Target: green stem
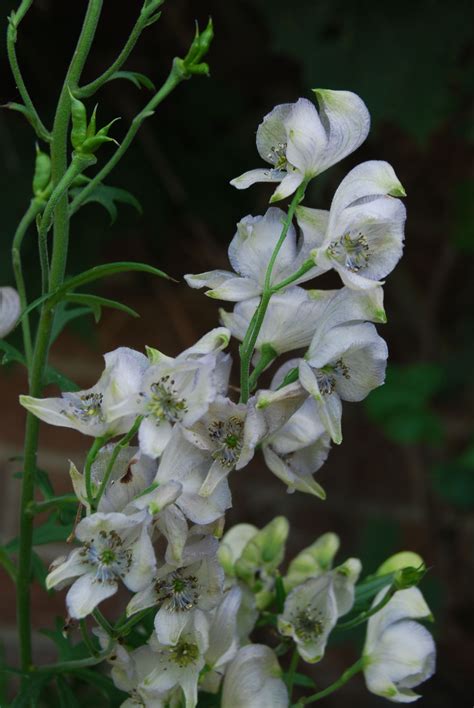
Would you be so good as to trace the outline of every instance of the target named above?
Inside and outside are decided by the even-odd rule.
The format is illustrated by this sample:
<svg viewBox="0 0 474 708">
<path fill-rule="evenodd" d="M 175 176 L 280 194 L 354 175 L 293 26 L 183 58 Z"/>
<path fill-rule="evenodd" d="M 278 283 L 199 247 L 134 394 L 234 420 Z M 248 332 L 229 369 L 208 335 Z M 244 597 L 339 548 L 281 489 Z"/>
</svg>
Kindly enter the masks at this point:
<svg viewBox="0 0 474 708">
<path fill-rule="evenodd" d="M 274 266 L 280 250 L 285 240 L 296 209 L 299 204 L 303 199 L 307 184 L 306 179 L 297 189 L 290 204 L 286 217 L 283 223 L 282 231 L 268 264 L 261 299 L 253 319 L 246 334 L 241 349 L 241 393 L 240 402 L 247 403 L 250 393 L 249 378 L 251 360 L 255 346 L 273 291 L 271 284 L 271 278 Z"/>
<path fill-rule="evenodd" d="M 21 249 L 24 237 L 29 227 L 35 220 L 44 207 L 44 203 L 36 199 L 32 199 L 27 210 L 20 221 L 15 233 L 12 244 L 12 262 L 16 286 L 20 299 L 21 311 L 25 310 L 28 304 L 26 286 L 23 274 L 21 258 Z M 32 363 L 33 349 L 29 317 L 27 314 L 21 321 L 24 349 L 28 370 Z"/>
<path fill-rule="evenodd" d="M 372 616 L 376 614 L 387 605 L 393 597 L 397 590 L 396 586 L 392 585 L 380 602 L 372 608 L 361 613 L 351 620 L 342 623 L 338 623 L 335 628 L 337 630 L 349 630 L 363 623 Z"/>
<path fill-rule="evenodd" d="M 366 665 L 367 661 L 366 657 L 362 657 L 345 671 L 338 680 L 325 689 L 310 696 L 301 699 L 295 704 L 295 708 L 300 708 L 300 707 L 317 701 L 329 695 L 337 690 L 347 683 L 354 675 L 363 670 Z"/>
<path fill-rule="evenodd" d="M 296 671 L 299 660 L 299 655 L 297 649 L 295 648 L 292 654 L 290 665 L 286 679 L 287 688 L 288 692 L 289 700 L 291 701 Z"/>
<path fill-rule="evenodd" d="M 17 87 L 24 104 L 29 113 L 32 125 L 38 137 L 47 142 L 51 141 L 51 135 L 42 122 L 36 110 L 30 97 L 22 76 L 16 53 L 17 30 L 23 18 L 33 3 L 33 0 L 22 0 L 18 9 L 12 13 L 9 19 L 9 23 L 7 33 L 7 52 L 11 70 Z"/>
<path fill-rule="evenodd" d="M 80 207 L 88 197 L 93 190 L 104 180 L 125 154 L 144 120 L 152 115 L 155 109 L 171 92 L 182 81 L 189 77 L 183 69 L 181 61 L 175 59 L 172 66 L 170 73 L 162 87 L 133 120 L 122 142 L 108 162 L 104 166 L 79 193 L 72 202 L 70 206 L 70 215 L 74 214 Z"/>
<path fill-rule="evenodd" d="M 126 621 L 121 623 L 117 623 L 113 628 L 113 636 L 117 637 L 126 636 L 130 632 L 133 627 L 141 621 L 153 611 L 156 609 L 152 607 L 138 612 Z"/>
<path fill-rule="evenodd" d="M 85 619 L 81 619 L 79 623 L 82 637 L 85 644 L 90 654 L 95 658 L 99 653 L 90 636 Z"/>
<path fill-rule="evenodd" d="M 8 553 L 3 547 L 0 547 L 0 566 L 4 566 L 3 567 L 13 582 L 16 583 L 17 579 L 17 570 Z"/>
<path fill-rule="evenodd" d="M 111 652 L 113 647 L 113 642 L 110 642 L 109 646 L 103 651 L 92 657 L 82 659 L 63 662 L 58 662 L 54 664 L 45 665 L 35 668 L 34 673 L 36 674 L 49 673 L 47 674 L 69 673 L 75 670 L 94 666 L 107 659 Z"/>
<path fill-rule="evenodd" d="M 88 167 L 96 163 L 97 159 L 94 155 L 79 155 L 75 154 L 70 165 L 54 189 L 45 207 L 39 226 L 38 232 L 40 260 L 42 274 L 43 294 L 48 291 L 49 283 L 49 271 L 47 237 L 56 207 L 61 199 L 66 195 L 69 187 L 76 177 L 84 171 Z"/>
<path fill-rule="evenodd" d="M 61 495 L 53 498 L 38 502 L 34 501 L 30 502 L 27 509 L 27 513 L 32 516 L 42 513 L 51 509 L 60 508 L 64 506 L 76 506 L 78 503 L 78 498 L 74 495 Z"/>
<path fill-rule="evenodd" d="M 263 345 L 262 349 L 260 353 L 260 358 L 255 367 L 252 373 L 249 378 L 249 388 L 251 392 L 256 386 L 258 382 L 258 379 L 261 374 L 274 360 L 278 356 L 276 351 L 269 345 Z"/>
<path fill-rule="evenodd" d="M 96 621 L 99 626 L 110 636 L 108 637 L 114 637 L 114 629 L 112 625 L 108 621 L 100 611 L 97 607 L 92 613 L 92 615 Z"/>
<path fill-rule="evenodd" d="M 127 446 L 130 441 L 136 434 L 144 416 L 139 416 L 130 430 L 115 446 L 109 461 L 97 494 L 93 502 L 92 507 L 95 511 L 98 507 L 101 499 L 107 486 L 118 456 L 123 448 Z"/>
<path fill-rule="evenodd" d="M 95 439 L 87 455 L 84 468 L 84 476 L 87 499 L 91 509 L 94 507 L 94 494 L 92 482 L 92 466 L 100 450 L 108 440 L 110 436 L 103 436 Z"/>
<path fill-rule="evenodd" d="M 311 259 L 309 259 L 302 264 L 302 266 L 296 272 L 282 281 L 271 287 L 274 293 L 284 288 L 293 283 L 312 269 L 315 268 L 315 262 Z"/>
<path fill-rule="evenodd" d="M 121 69 L 121 68 L 128 58 L 136 44 L 141 34 L 146 27 L 153 13 L 162 5 L 164 0 L 158 0 L 152 3 L 145 3 L 135 24 L 122 50 L 117 58 L 109 68 L 95 80 L 76 90 L 75 95 L 78 98 L 86 98 L 91 96 L 96 93 L 98 89 L 111 78 L 114 73 Z"/>
<path fill-rule="evenodd" d="M 39 428 L 39 420 L 29 412 L 26 421 L 23 474 L 20 513 L 20 529 L 17 598 L 17 611 L 21 664 L 24 672 L 31 671 L 31 625 L 30 592 L 33 519 L 25 512 L 33 498 Z M 57 186 L 63 178 L 67 168 L 68 130 L 70 115 L 70 100 L 68 90 L 76 88 L 96 30 L 102 6 L 102 0 L 89 0 L 88 6 L 81 33 L 69 67 L 57 107 L 52 136 L 51 152 L 53 185 Z M 54 233 L 49 286 L 51 292 L 59 287 L 63 281 L 68 249 L 69 223 L 67 196 L 64 194 L 57 204 L 54 216 Z M 34 397 L 41 396 L 44 372 L 47 362 L 54 311 L 50 306 L 44 306 L 41 311 L 30 373 L 29 394 Z"/>
</svg>

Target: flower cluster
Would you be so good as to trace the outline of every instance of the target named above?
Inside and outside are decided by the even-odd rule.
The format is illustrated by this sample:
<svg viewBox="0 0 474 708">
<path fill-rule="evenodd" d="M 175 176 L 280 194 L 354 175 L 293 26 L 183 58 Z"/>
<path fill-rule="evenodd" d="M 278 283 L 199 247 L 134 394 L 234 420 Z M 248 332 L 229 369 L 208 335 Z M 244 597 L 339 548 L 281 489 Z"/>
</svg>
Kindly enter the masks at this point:
<svg viewBox="0 0 474 708">
<path fill-rule="evenodd" d="M 329 212 L 301 205 L 309 181 L 356 149 L 367 136 L 370 120 L 362 99 L 346 91 L 316 91 L 320 111 L 307 99 L 276 107 L 257 129 L 257 149 L 270 168 L 253 170 L 232 181 L 240 189 L 259 181 L 279 183 L 270 202 L 294 195 L 287 212 L 273 206 L 263 215 L 242 218 L 228 249 L 232 271 L 220 270 L 185 276 L 190 287 L 206 287 L 210 297 L 236 303 L 232 312 L 220 311 L 221 325 L 174 358 L 148 346 L 145 354 L 123 347 L 105 355 L 105 370 L 93 388 L 44 399 L 21 396 L 21 404 L 44 422 L 74 429 L 95 439 L 82 471 L 70 464 L 71 483 L 85 514 L 75 526 L 76 548 L 53 564 L 46 581 L 48 589 L 71 585 L 65 601 L 71 618 L 82 621 L 123 584 L 131 593 L 124 621 L 110 634 L 98 633 L 116 686 L 130 695 L 123 706 L 146 706 L 197 705 L 198 690 L 220 694 L 223 707 L 289 706 L 292 678 L 284 682 L 276 653 L 266 645 L 252 643 L 251 635 L 257 621 L 274 625 L 286 650 L 292 646 L 304 662 L 319 662 L 339 618 L 355 610 L 355 588 L 361 572 L 360 560 L 352 558 L 332 567 L 339 539 L 328 533 L 295 558 L 282 578 L 280 570 L 289 523 L 279 517 L 262 529 L 240 523 L 222 536 L 226 511 L 231 505 L 229 474 L 245 467 L 260 450 L 267 466 L 292 492 L 299 490 L 324 499 L 325 492 L 314 476 L 327 459 L 331 444 L 342 441 L 342 401 L 360 401 L 384 381 L 388 348 L 374 325 L 385 322 L 382 283 L 402 254 L 405 209 L 399 198 L 405 193 L 390 164 L 376 161 L 365 162 L 349 172 L 336 191 Z M 434 653 L 431 635 L 414 620 L 430 614 L 417 588 L 394 589 L 394 571 L 384 576 L 368 620 L 367 640 L 361 663 L 369 690 L 397 702 L 416 700 L 412 688 L 433 673 Z M 232 336 L 241 342 L 241 396 L 236 400 L 229 385 L 232 359 L 225 351 Z M 343 285 L 337 290 L 306 289 L 301 285 L 331 269 L 338 273 Z M 116 642 L 120 627 L 131 628 L 150 615 L 154 621 L 138 643 Z M 282 355 L 289 354 L 274 369 L 269 388 L 258 388 L 258 377 Z"/>
</svg>

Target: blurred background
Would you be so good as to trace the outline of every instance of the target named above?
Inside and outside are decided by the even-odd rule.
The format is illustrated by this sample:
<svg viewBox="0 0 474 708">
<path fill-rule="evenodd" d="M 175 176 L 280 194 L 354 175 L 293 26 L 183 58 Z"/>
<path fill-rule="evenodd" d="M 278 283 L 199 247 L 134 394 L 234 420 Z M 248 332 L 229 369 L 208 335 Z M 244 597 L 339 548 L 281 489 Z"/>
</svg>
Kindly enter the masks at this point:
<svg viewBox="0 0 474 708">
<path fill-rule="evenodd" d="M 181 274 L 228 267 L 226 249 L 240 217 L 265 212 L 272 187 L 259 185 L 241 193 L 229 186 L 229 180 L 260 163 L 255 147 L 256 126 L 274 105 L 307 96 L 314 87 L 353 90 L 364 99 L 374 120 L 370 137 L 359 150 L 312 182 L 305 204 L 326 209 L 340 180 L 353 165 L 370 158 L 390 161 L 406 189 L 408 216 L 405 256 L 384 287 L 388 324 L 378 329 L 389 343 L 390 359 L 386 384 L 361 404 L 344 404 L 343 441 L 317 475 L 329 495 L 325 503 L 301 494 L 288 495 L 258 457 L 252 466 L 232 476 L 234 505 L 228 522 L 243 521 L 262 526 L 279 513 L 287 516 L 291 524 L 289 557 L 329 529 L 341 535 L 341 561 L 350 554 L 361 557 L 366 574 L 374 571 L 387 555 L 409 548 L 421 554 L 431 569 L 422 585 L 436 619 L 433 629 L 439 646 L 438 674 L 421 689 L 425 708 L 473 705 L 474 609 L 473 605 L 474 489 L 474 317 L 473 274 L 474 239 L 472 85 L 473 76 L 472 11 L 470 1 L 401 0 L 393 4 L 359 0 L 225 0 L 167 0 L 161 20 L 145 32 L 125 68 L 143 72 L 159 86 L 166 76 L 173 56 L 186 54 L 197 18 L 202 28 L 211 14 L 216 34 L 209 57 L 211 79 L 197 77 L 181 85 L 142 127 L 132 148 L 107 182 L 132 192 L 141 203 L 142 215 L 131 205 L 119 204 L 116 224 L 99 204 L 87 204 L 73 220 L 68 271 L 71 275 L 98 263 L 113 260 L 144 260 L 181 280 L 177 285 L 132 272 L 102 282 L 95 292 L 127 302 L 142 315 L 138 321 L 118 312 L 105 312 L 97 328 L 90 317 L 73 321 L 52 350 L 52 363 L 83 388 L 92 385 L 102 368 L 102 353 L 121 345 L 142 349 L 147 344 L 174 355 L 216 324 L 218 303 L 186 288 Z M 27 84 L 46 125 L 51 123 L 56 99 L 86 5 L 86 1 L 36 0 L 19 31 L 18 53 Z M 23 117 L 5 110 L 0 113 L 2 232 L 0 243 L 0 284 L 13 284 L 9 252 L 13 232 L 30 199 L 35 137 Z M 18 497 L 23 415 L 16 402 L 18 393 L 27 391 L 23 369 L 11 364 L 0 370 L 2 396 L 0 538 L 3 543 L 17 535 Z M 88 82 L 108 67 L 119 51 L 142 4 L 137 0 L 120 3 L 105 0 L 102 22 L 83 78 Z M 69 491 L 67 459 L 82 462 L 86 442 L 76 432 L 43 427 L 39 465 L 48 470 L 58 491 Z M 148 99 L 146 91 L 121 80 L 108 83 L 98 94 L 100 126 L 119 115 L 123 117 L 111 132 L 120 141 L 130 121 Z M 42 567 L 58 555 L 59 544 L 38 547 L 33 616 L 35 630 L 50 626 L 63 612 L 64 593 L 53 599 L 40 590 Z M 322 687 L 332 682 L 354 660 L 363 637 L 356 632 L 344 646 L 336 643 L 313 675 Z M 0 630 L 10 659 L 15 660 L 14 602 L 10 582 L 2 579 Z M 326 701 L 327 706 L 379 706 L 386 702 L 368 695 L 360 678 Z M 24 260 L 31 300 L 38 294 L 39 270 L 34 229 L 25 241 Z M 0 102 L 18 101 L 2 44 Z M 54 646 L 45 635 L 36 634 L 36 659 L 54 655 Z M 2 26 L 16 3 L 2 0 Z M 325 276 L 317 287 L 337 287 L 337 281 Z M 99 164 L 114 150 L 106 146 L 99 153 Z"/>
</svg>

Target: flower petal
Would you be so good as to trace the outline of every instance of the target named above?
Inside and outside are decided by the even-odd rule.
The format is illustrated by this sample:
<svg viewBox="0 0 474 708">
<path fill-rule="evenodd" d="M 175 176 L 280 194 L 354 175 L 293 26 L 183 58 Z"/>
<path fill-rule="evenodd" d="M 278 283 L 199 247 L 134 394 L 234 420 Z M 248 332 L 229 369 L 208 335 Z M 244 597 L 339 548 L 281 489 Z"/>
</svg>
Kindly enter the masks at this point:
<svg viewBox="0 0 474 708">
<path fill-rule="evenodd" d="M 285 121 L 285 125 L 287 132 L 288 143 L 286 155 L 289 163 L 298 169 L 303 176 L 312 177 L 317 173 L 317 166 L 321 156 L 324 152 L 328 143 L 328 139 L 315 106 L 312 102 L 304 98 L 300 98 L 293 106 Z"/>
<path fill-rule="evenodd" d="M 261 169 L 256 169 L 248 171 L 230 181 L 231 185 L 238 189 L 245 189 L 256 183 L 263 182 L 268 183 L 281 182 L 286 176 L 286 171 L 282 170 L 265 168 Z"/>
<path fill-rule="evenodd" d="M 66 603 L 68 610 L 70 616 L 75 619 L 82 619 L 91 614 L 100 602 L 114 594 L 117 590 L 117 584 L 115 581 L 101 582 L 95 579 L 93 574 L 87 573 L 76 580 L 70 589 L 66 597 Z"/>
<path fill-rule="evenodd" d="M 11 332 L 15 325 L 21 311 L 20 298 L 18 293 L 13 287 L 5 286 L 0 288 L 0 338 L 3 338 Z"/>
</svg>

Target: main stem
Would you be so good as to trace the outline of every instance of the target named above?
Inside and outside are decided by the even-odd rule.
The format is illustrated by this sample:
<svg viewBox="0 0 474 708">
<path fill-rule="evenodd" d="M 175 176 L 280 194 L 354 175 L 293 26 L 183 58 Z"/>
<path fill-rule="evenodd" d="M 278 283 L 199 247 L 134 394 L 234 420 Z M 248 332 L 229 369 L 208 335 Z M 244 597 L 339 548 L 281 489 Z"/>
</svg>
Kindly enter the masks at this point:
<svg viewBox="0 0 474 708">
<path fill-rule="evenodd" d="M 345 671 L 338 680 L 323 690 L 305 698 L 300 699 L 295 705 L 295 708 L 299 708 L 322 699 L 339 689 L 344 685 L 355 675 L 359 672 L 362 671 L 367 664 L 367 658 L 362 657 Z"/>
<path fill-rule="evenodd" d="M 33 519 L 27 512 L 28 506 L 33 499 L 39 427 L 39 420 L 28 412 L 26 422 L 23 475 L 20 514 L 20 529 L 17 595 L 17 610 L 21 663 L 24 673 L 32 669 L 30 590 Z M 51 148 L 52 172 L 53 185 L 58 186 L 67 171 L 68 130 L 70 117 L 70 105 L 69 90 L 73 91 L 77 86 L 96 31 L 102 7 L 102 0 L 89 0 L 88 6 L 82 29 L 58 102 L 53 128 Z M 63 282 L 68 250 L 69 224 L 67 193 L 57 203 L 54 214 L 53 244 L 49 282 L 49 292 L 55 290 Z M 55 310 L 46 304 L 42 308 L 37 333 L 30 376 L 30 395 L 36 397 L 42 394 L 43 377 L 48 355 L 50 338 Z"/>
</svg>

